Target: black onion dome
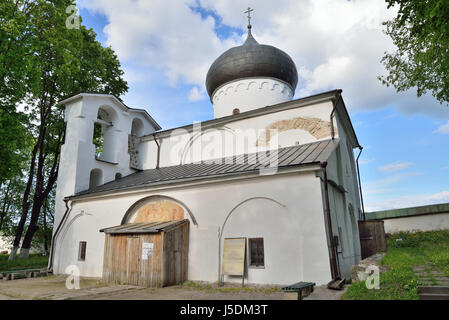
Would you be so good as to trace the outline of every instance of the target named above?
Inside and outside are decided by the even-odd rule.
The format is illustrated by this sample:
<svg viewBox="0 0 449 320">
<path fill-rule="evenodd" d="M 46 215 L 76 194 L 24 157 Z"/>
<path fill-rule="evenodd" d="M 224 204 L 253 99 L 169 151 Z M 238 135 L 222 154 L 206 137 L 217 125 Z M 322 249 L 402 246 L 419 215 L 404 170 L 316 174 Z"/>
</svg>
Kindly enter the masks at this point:
<svg viewBox="0 0 449 320">
<path fill-rule="evenodd" d="M 215 90 L 222 85 L 231 81 L 244 78 L 257 77 L 269 77 L 281 80 L 289 84 L 294 92 L 298 81 L 298 74 L 295 64 L 288 54 L 273 46 L 259 44 L 254 38 L 249 30 L 247 39 L 243 45 L 231 48 L 218 57 L 211 66 L 207 74 L 206 81 L 206 86 L 208 93 L 211 98 Z"/>
</svg>

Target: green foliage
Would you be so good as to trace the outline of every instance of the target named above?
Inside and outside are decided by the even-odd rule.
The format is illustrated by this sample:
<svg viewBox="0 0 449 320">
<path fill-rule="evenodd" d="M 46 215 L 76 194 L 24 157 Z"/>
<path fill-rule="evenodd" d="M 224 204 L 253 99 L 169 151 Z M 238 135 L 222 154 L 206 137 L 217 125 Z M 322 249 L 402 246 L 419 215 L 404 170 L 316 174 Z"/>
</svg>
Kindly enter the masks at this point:
<svg viewBox="0 0 449 320">
<path fill-rule="evenodd" d="M 26 187 L 23 193 L 22 213 L 15 229 L 16 233 L 14 241 L 15 247 L 19 244 L 22 234 L 26 230 L 23 247 L 28 249 L 36 232 L 38 238 L 47 239 L 51 222 L 46 227 L 41 215 L 42 208 L 52 194 L 59 168 L 59 158 L 65 127 L 63 118 L 64 107 L 57 103 L 67 97 L 82 92 L 94 92 L 114 95 L 119 97 L 128 90 L 118 58 L 112 49 L 103 47 L 96 39 L 96 33 L 82 25 L 78 28 L 68 29 L 65 23 L 70 14 L 66 14 L 67 7 L 74 4 L 74 0 L 3 0 L 0 4 L 0 185 L 7 180 L 22 174 L 23 168 L 19 169 L 19 163 L 26 163 Z M 17 112 L 20 106 L 24 113 Z M 32 217 L 27 217 L 30 210 Z M 50 208 L 54 205 L 47 203 Z M 40 227 L 46 230 L 39 231 Z"/>
<path fill-rule="evenodd" d="M 449 65 L 449 1 L 445 0 L 386 0 L 388 7 L 397 6 L 399 10 L 396 18 L 391 21 L 384 22 L 385 33 L 390 36 L 397 49 L 394 53 L 385 53 L 382 61 L 390 74 L 378 78 L 387 86 L 392 85 L 400 92 L 416 87 L 418 97 L 429 91 L 440 103 L 449 102 L 449 79 L 448 75 Z"/>
<path fill-rule="evenodd" d="M 365 300 L 414 300 L 418 299 L 417 286 L 418 288 L 418 279 L 413 270 L 413 265 L 426 265 L 436 267 L 443 271 L 449 276 L 449 230 L 440 230 L 442 231 L 422 232 L 402 232 L 391 235 L 388 240 L 388 250 L 381 262 L 385 266 L 389 267 L 389 271 L 380 274 L 380 290 L 371 290 L 367 289 L 364 281 L 354 283 L 348 289 L 342 299 Z"/>
<path fill-rule="evenodd" d="M 104 139 L 104 137 L 102 133 L 102 125 L 99 123 L 94 123 L 94 131 L 92 144 L 93 143 L 95 147 L 95 154 L 96 158 L 100 158 L 101 155 L 103 151 Z"/>
<path fill-rule="evenodd" d="M 28 269 L 37 268 L 45 268 L 48 263 L 48 256 L 39 255 L 35 255 L 31 254 L 28 259 L 16 259 L 12 261 L 8 261 L 8 255 L 0 255 L 0 271 L 8 271 Z"/>
</svg>

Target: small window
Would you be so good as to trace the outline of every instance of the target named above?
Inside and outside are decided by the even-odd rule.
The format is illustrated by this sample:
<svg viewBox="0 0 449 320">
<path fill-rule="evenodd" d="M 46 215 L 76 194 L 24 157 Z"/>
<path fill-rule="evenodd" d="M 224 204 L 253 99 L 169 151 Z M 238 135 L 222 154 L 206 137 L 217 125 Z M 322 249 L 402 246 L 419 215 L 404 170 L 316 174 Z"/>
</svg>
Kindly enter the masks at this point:
<svg viewBox="0 0 449 320">
<path fill-rule="evenodd" d="M 235 115 L 239 114 L 240 112 L 241 111 L 237 108 L 233 109 L 233 110 L 232 114 Z"/>
<path fill-rule="evenodd" d="M 82 241 L 79 243 L 79 247 L 78 260 L 81 261 L 85 261 L 86 255 L 86 251 L 87 243 L 86 241 Z"/>
<path fill-rule="evenodd" d="M 249 264 L 251 266 L 259 267 L 263 267 L 264 265 L 264 249 L 263 238 L 250 238 L 249 241 L 249 256 L 250 254 L 249 261 L 250 259 Z"/>
<path fill-rule="evenodd" d="M 115 176 L 115 180 L 118 180 L 122 178 L 122 174 L 120 173 L 116 173 Z"/>
</svg>

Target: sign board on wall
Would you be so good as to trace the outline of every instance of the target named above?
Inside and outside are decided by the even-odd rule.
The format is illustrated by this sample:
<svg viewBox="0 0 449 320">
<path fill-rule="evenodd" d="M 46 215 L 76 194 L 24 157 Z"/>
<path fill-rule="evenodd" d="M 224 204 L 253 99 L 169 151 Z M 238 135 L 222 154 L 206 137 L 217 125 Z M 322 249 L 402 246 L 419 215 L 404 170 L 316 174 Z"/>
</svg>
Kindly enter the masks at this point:
<svg viewBox="0 0 449 320">
<path fill-rule="evenodd" d="M 224 241 L 223 255 L 222 272 L 223 276 L 224 275 L 244 276 L 245 266 L 246 244 L 246 238 L 225 238 Z"/>
<path fill-rule="evenodd" d="M 142 259 L 144 260 L 148 260 L 148 257 L 151 256 L 152 256 L 154 245 L 154 243 L 149 243 L 145 242 L 143 243 L 142 244 Z"/>
</svg>

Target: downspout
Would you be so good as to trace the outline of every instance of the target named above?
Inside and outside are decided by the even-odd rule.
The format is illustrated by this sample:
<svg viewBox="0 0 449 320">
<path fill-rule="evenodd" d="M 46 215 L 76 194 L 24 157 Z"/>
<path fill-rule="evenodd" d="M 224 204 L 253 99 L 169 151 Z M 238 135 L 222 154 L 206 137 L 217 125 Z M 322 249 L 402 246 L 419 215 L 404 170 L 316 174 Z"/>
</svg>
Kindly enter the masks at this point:
<svg viewBox="0 0 449 320">
<path fill-rule="evenodd" d="M 362 209 L 362 217 L 358 217 L 363 221 L 365 221 L 365 214 L 363 198 L 361 182 L 360 176 L 359 163 L 359 159 L 363 149 L 363 147 L 359 146 L 359 149 L 360 151 L 356 159 L 357 172 L 359 188 L 360 197 L 361 201 Z"/>
<path fill-rule="evenodd" d="M 56 243 L 56 238 L 62 226 L 71 210 L 71 206 L 70 209 L 68 203 L 70 200 L 66 199 L 64 199 L 66 210 L 54 234 L 53 234 L 51 247 L 49 261 L 48 269 L 49 271 L 53 271 L 54 250 Z"/>
<path fill-rule="evenodd" d="M 324 187 L 325 195 L 326 213 L 328 225 L 329 234 L 331 249 L 332 259 L 331 257 L 332 274 L 332 278 L 335 279 L 340 278 L 340 275 L 337 264 L 337 260 L 336 249 L 333 236 L 331 216 L 330 209 L 329 195 L 328 186 L 327 172 L 326 168 L 328 163 L 324 162 L 320 164 L 323 171 L 324 179 Z"/>
<path fill-rule="evenodd" d="M 157 133 L 153 133 L 154 140 L 157 146 L 157 154 L 156 169 L 159 169 L 160 163 L 160 144 L 157 139 L 156 134 Z"/>
<path fill-rule="evenodd" d="M 338 98 L 334 104 L 333 108 L 330 115 L 331 134 L 332 140 L 334 140 L 335 136 L 335 131 L 334 124 L 333 120 L 336 109 L 339 102 L 341 98 L 341 92 L 338 97 Z"/>
</svg>

